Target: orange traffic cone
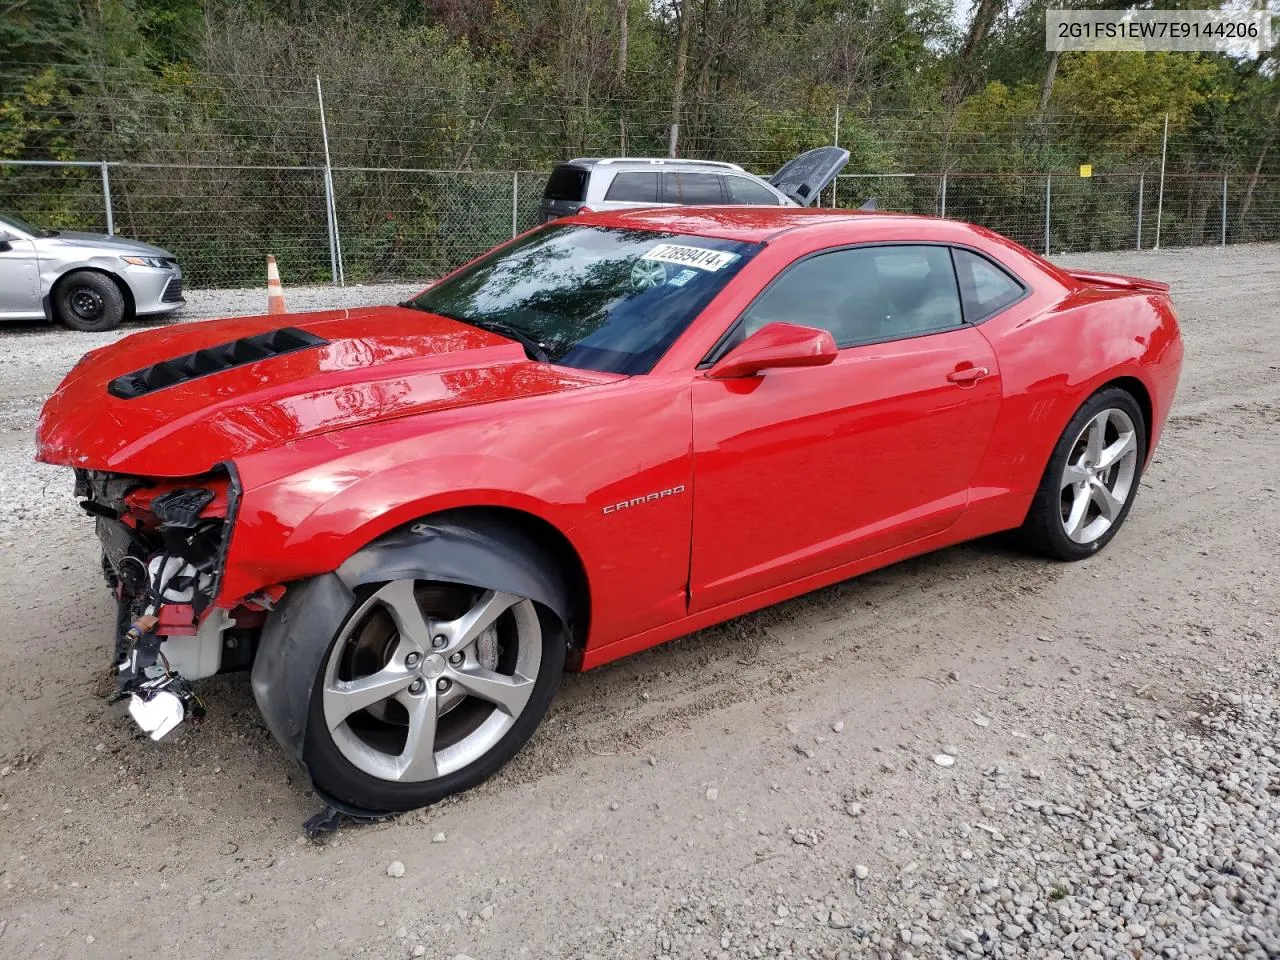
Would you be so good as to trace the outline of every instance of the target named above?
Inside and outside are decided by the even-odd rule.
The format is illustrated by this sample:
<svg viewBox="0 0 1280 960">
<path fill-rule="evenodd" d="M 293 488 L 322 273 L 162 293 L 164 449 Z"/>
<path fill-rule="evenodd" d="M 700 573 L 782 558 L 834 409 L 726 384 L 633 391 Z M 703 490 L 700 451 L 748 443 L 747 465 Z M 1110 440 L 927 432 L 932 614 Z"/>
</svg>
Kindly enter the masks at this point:
<svg viewBox="0 0 1280 960">
<path fill-rule="evenodd" d="M 286 312 L 286 308 L 281 281 L 275 257 L 268 254 L 267 261 L 267 276 L 268 314 L 282 314 Z"/>
</svg>

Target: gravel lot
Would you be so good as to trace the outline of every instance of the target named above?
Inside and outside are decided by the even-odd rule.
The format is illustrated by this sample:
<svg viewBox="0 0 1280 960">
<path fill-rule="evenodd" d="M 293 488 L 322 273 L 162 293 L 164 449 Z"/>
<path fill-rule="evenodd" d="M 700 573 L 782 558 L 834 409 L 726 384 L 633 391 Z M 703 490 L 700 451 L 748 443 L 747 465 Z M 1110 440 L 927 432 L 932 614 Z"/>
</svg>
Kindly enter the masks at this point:
<svg viewBox="0 0 1280 960">
<path fill-rule="evenodd" d="M 0 694 L 0 956 L 408 958 L 1073 957 L 1280 957 L 1280 510 L 1275 509 L 1280 442 L 1280 246 L 1070 257 L 1069 263 L 1171 280 L 1188 349 L 1173 419 L 1124 532 L 1098 559 L 1066 566 L 1027 557 L 999 540 L 981 541 L 882 570 L 566 681 L 548 720 L 523 755 L 486 786 L 431 810 L 311 845 L 298 828 L 318 807 L 258 718 L 243 674 L 207 682 L 208 721 L 157 744 L 137 738 L 122 707 L 106 707 L 92 692 L 108 652 L 112 616 L 88 522 L 76 512 L 65 473 L 31 464 L 33 423 L 43 398 L 82 351 L 115 338 L 33 328 L 0 331 L 0 667 L 10 679 Z M 413 288 L 286 290 L 290 307 L 399 300 Z M 194 294 L 185 318 L 251 311 L 266 299 L 258 292 Z"/>
</svg>

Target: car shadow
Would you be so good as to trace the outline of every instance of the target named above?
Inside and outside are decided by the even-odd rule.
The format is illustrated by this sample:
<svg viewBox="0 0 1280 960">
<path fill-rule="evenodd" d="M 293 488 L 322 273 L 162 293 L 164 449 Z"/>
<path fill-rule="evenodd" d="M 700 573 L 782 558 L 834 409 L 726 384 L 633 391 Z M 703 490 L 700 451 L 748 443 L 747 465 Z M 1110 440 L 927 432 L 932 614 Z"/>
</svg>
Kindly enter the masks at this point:
<svg viewBox="0 0 1280 960">
<path fill-rule="evenodd" d="M 70 335 L 78 335 L 86 332 L 67 328 L 56 322 L 43 319 L 29 320 L 20 320 L 0 319 L 0 333 L 12 333 L 22 335 L 30 335 L 53 331 L 60 331 Z M 185 316 L 186 311 L 180 310 L 170 313 L 127 318 L 115 330 L 132 330 L 153 328 L 186 321 L 196 317 Z M 109 330 L 102 333 L 110 333 L 115 331 Z"/>
</svg>

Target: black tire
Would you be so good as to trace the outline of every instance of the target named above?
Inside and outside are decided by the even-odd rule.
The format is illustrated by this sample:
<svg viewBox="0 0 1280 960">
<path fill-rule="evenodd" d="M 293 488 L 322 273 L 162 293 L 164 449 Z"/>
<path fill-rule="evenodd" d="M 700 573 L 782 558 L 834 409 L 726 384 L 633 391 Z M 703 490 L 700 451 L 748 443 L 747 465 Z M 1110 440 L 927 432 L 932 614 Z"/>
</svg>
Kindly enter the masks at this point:
<svg viewBox="0 0 1280 960">
<path fill-rule="evenodd" d="M 67 328 L 84 332 L 103 332 L 117 327 L 124 318 L 126 306 L 124 295 L 114 281 L 106 275 L 93 271 L 83 270 L 71 273 L 59 280 L 53 295 L 53 308 L 56 319 Z"/>
<path fill-rule="evenodd" d="M 1078 561 L 1094 555 L 1111 541 L 1123 524 L 1136 498 L 1147 448 L 1146 424 L 1141 409 L 1132 394 L 1120 387 L 1105 387 L 1090 397 L 1069 421 L 1053 451 L 1020 533 L 1024 544 L 1037 552 L 1062 561 Z M 1100 536 L 1085 543 L 1075 541 L 1067 535 L 1063 519 L 1062 480 L 1068 461 L 1086 426 L 1105 410 L 1118 410 L 1125 414 L 1133 425 L 1136 442 L 1136 467 L 1127 496 L 1117 516 Z"/>
<path fill-rule="evenodd" d="M 455 771 L 424 781 L 407 783 L 378 778 L 356 767 L 342 752 L 329 730 L 324 709 L 324 693 L 327 665 L 337 643 L 344 638 L 349 623 L 356 617 L 372 589 L 362 591 L 362 596 L 334 627 L 333 635 L 312 685 L 302 759 L 315 787 L 322 797 L 358 812 L 387 813 L 407 811 L 436 803 L 451 795 L 475 787 L 494 774 L 523 748 L 547 713 L 564 670 L 568 640 L 557 617 L 534 605 L 540 629 L 541 653 L 538 671 L 529 699 L 507 732 L 477 760 Z M 454 587 L 418 581 L 418 588 Z"/>
</svg>

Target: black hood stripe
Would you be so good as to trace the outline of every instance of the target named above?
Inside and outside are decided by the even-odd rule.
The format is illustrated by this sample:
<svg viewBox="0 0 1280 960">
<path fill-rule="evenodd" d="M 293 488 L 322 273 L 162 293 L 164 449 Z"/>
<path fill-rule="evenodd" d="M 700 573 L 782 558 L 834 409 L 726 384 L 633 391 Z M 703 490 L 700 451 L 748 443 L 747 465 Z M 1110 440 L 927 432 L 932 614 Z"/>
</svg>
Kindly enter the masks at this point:
<svg viewBox="0 0 1280 960">
<path fill-rule="evenodd" d="M 133 399 L 172 386 L 262 360 L 329 343 L 325 339 L 298 328 L 286 327 L 203 349 L 122 375 L 109 382 L 107 389 L 110 394 L 122 399 Z"/>
</svg>

